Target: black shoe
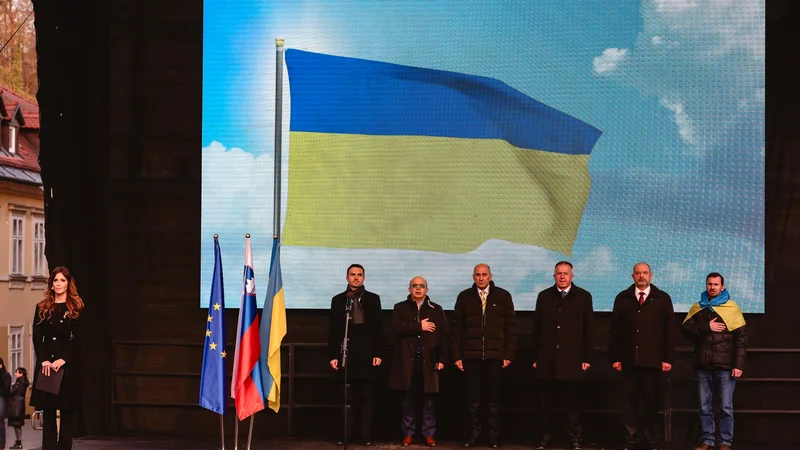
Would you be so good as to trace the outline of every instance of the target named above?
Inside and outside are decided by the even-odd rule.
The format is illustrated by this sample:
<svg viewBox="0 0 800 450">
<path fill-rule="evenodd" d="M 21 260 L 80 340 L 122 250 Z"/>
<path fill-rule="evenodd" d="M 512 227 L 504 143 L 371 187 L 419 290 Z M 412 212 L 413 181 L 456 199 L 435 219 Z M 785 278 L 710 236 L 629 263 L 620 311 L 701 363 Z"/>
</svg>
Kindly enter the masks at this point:
<svg viewBox="0 0 800 450">
<path fill-rule="evenodd" d="M 21 440 L 16 440 L 14 445 L 8 448 L 10 449 L 23 449 L 22 443 Z"/>
<path fill-rule="evenodd" d="M 492 439 L 489 444 L 489 448 L 499 448 L 499 446 L 496 439 Z"/>
<path fill-rule="evenodd" d="M 580 439 L 570 439 L 570 443 L 568 448 L 571 450 L 582 450 L 582 445 L 581 447 Z"/>
<path fill-rule="evenodd" d="M 476 440 L 474 439 L 469 439 L 469 440 L 465 442 L 462 446 L 466 448 L 476 447 Z"/>
<path fill-rule="evenodd" d="M 373 443 L 370 437 L 368 436 L 366 436 L 362 439 L 364 447 L 365 446 L 373 446 Z"/>
<path fill-rule="evenodd" d="M 548 447 L 548 443 L 544 441 L 534 445 L 535 450 L 546 450 Z"/>
</svg>

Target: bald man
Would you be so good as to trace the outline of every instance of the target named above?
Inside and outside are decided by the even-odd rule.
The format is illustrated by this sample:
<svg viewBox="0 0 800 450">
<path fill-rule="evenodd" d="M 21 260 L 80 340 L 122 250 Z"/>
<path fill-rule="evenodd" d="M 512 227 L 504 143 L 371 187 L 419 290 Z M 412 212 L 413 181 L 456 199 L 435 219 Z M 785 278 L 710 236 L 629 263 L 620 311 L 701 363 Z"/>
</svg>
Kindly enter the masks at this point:
<svg viewBox="0 0 800 450">
<path fill-rule="evenodd" d="M 405 392 L 402 408 L 402 429 L 404 434 L 403 447 L 413 444 L 416 430 L 416 410 L 419 406 L 422 411 L 422 432 L 426 446 L 435 446 L 436 419 L 434 405 L 435 396 L 439 391 L 439 379 L 438 372 L 443 369 L 448 356 L 447 335 L 447 322 L 441 306 L 431 301 L 428 295 L 428 283 L 424 278 L 416 276 L 409 283 L 409 294 L 406 300 L 395 304 L 391 321 L 391 331 L 395 338 L 395 346 L 389 381 L 390 388 Z"/>
<path fill-rule="evenodd" d="M 487 435 L 490 448 L 498 448 L 498 440 L 500 428 L 500 390 L 502 369 L 508 367 L 515 357 L 517 349 L 517 337 L 514 304 L 510 293 L 494 284 L 490 267 L 486 264 L 479 264 L 474 267 L 472 287 L 461 292 L 457 297 L 451 329 L 451 353 L 458 369 L 464 372 L 467 389 L 468 407 L 468 424 L 469 434 L 463 447 L 474 447 L 482 432 L 482 421 L 480 415 L 481 403 L 485 404 L 487 412 Z"/>
<path fill-rule="evenodd" d="M 674 351 L 675 326 L 673 305 L 670 295 L 651 284 L 653 274 L 648 263 L 640 262 L 634 266 L 632 276 L 634 283 L 615 297 L 610 333 L 609 349 L 613 368 L 621 373 L 623 393 L 622 418 L 626 433 L 625 449 L 643 448 L 655 450 L 659 447 L 654 428 L 658 409 L 657 400 L 662 374 L 671 370 Z"/>
</svg>

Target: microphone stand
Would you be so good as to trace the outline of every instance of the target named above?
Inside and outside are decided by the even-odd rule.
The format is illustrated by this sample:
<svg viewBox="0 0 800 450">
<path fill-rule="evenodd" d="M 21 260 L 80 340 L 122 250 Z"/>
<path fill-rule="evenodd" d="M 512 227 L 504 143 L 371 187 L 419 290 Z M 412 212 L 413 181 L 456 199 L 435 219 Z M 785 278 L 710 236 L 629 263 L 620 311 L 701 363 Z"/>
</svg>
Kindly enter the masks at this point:
<svg viewBox="0 0 800 450">
<path fill-rule="evenodd" d="M 344 371 L 344 380 L 343 391 L 344 395 L 343 408 L 343 448 L 346 450 L 348 446 L 349 437 L 347 432 L 348 428 L 348 415 L 350 407 L 348 400 L 348 390 L 349 386 L 347 361 L 348 355 L 349 331 L 349 326 L 351 318 L 351 313 L 354 299 L 351 297 L 346 298 L 346 311 L 344 335 L 342 346 L 342 362 L 341 367 Z"/>
</svg>

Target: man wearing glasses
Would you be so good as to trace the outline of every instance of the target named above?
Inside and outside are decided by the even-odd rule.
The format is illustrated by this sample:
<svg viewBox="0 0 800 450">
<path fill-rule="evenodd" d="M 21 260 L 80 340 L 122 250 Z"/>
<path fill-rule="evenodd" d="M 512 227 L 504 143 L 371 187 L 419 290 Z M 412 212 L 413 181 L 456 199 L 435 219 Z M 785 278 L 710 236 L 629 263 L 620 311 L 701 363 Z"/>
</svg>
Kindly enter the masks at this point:
<svg viewBox="0 0 800 450">
<path fill-rule="evenodd" d="M 481 434 L 482 424 L 480 413 L 481 404 L 485 404 L 487 411 L 487 435 L 490 448 L 498 448 L 498 440 L 500 428 L 500 400 L 501 370 L 509 366 L 517 352 L 517 341 L 515 313 L 512 297 L 509 292 L 496 286 L 492 281 L 491 268 L 486 264 L 479 264 L 474 267 L 473 274 L 474 283 L 471 288 L 463 291 L 457 297 L 451 330 L 451 351 L 457 367 L 464 372 L 467 389 L 469 436 L 463 447 L 474 447 Z"/>
<path fill-rule="evenodd" d="M 447 325 L 444 313 L 440 305 L 433 303 L 427 295 L 428 287 L 426 280 L 421 277 L 414 277 L 409 284 L 407 300 L 395 304 L 391 322 L 391 329 L 395 339 L 395 347 L 388 386 L 393 389 L 405 391 L 402 407 L 402 427 L 404 435 L 403 446 L 410 446 L 413 442 L 416 429 L 416 408 L 421 406 L 422 414 L 422 432 L 426 444 L 432 447 L 436 446 L 435 436 L 436 426 L 434 399 L 439 390 L 438 371 L 442 370 L 447 357 Z"/>
</svg>

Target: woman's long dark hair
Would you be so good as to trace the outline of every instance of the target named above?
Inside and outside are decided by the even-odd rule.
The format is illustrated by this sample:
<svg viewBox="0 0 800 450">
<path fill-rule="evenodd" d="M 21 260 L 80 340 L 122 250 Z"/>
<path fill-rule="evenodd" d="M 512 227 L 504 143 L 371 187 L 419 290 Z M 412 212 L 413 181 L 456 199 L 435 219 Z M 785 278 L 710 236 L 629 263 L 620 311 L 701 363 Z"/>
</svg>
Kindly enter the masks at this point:
<svg viewBox="0 0 800 450">
<path fill-rule="evenodd" d="M 51 317 L 54 309 L 55 299 L 55 293 L 53 289 L 54 278 L 61 273 L 66 279 L 68 283 L 66 294 L 66 305 L 68 309 L 68 316 L 73 319 L 77 319 L 84 306 L 83 302 L 77 291 L 77 287 L 74 279 L 68 269 L 63 266 L 59 266 L 51 271 L 48 281 L 43 300 L 38 303 L 38 311 L 39 323 L 43 322 Z"/>
</svg>

